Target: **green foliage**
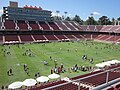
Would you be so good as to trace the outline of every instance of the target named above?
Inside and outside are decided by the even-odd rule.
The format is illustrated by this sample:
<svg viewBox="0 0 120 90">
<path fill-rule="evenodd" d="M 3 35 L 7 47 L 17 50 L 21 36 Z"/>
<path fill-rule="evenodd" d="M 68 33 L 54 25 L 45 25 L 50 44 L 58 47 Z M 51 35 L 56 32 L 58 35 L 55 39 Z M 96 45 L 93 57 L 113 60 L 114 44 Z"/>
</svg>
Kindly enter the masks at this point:
<svg viewBox="0 0 120 90">
<path fill-rule="evenodd" d="M 98 21 L 99 25 L 111 25 L 112 23 L 108 17 L 107 16 L 104 16 L 100 17 Z"/>
<path fill-rule="evenodd" d="M 77 15 L 75 15 L 75 18 L 74 16 L 73 21 L 75 21 L 82 25 L 83 25 L 83 20 Z"/>
<path fill-rule="evenodd" d="M 95 20 L 93 16 L 89 17 L 88 18 L 86 21 L 86 24 L 89 25 L 97 25 L 97 21 Z"/>
</svg>

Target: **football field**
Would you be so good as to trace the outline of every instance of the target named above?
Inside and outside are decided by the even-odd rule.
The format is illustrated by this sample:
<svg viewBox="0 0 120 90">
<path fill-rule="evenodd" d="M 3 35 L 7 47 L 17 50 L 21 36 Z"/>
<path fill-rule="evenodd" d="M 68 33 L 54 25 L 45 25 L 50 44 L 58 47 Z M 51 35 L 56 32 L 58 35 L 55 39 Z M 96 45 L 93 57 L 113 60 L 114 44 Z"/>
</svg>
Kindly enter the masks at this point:
<svg viewBox="0 0 120 90">
<path fill-rule="evenodd" d="M 77 42 L 57 42 L 47 43 L 33 44 L 29 44 L 11 45 L 0 45 L 0 86 L 3 85 L 8 85 L 15 81 L 22 81 L 28 78 L 35 78 L 35 74 L 39 72 L 41 76 L 47 76 L 51 73 L 51 69 L 55 67 L 55 62 L 59 67 L 62 63 L 67 72 L 65 72 L 60 74 L 62 78 L 63 77 L 68 76 L 68 77 L 72 77 L 84 74 L 89 72 L 85 72 L 78 70 L 78 72 L 68 72 L 68 68 L 70 68 L 76 65 L 77 63 L 78 67 L 80 66 L 94 66 L 94 65 L 103 61 L 114 60 L 112 59 L 120 60 L 120 46 L 118 45 L 109 44 L 91 41 L 81 41 Z M 91 64 L 89 60 L 82 60 L 82 56 L 85 55 L 86 55 L 88 59 L 94 58 L 93 59 L 93 64 Z M 29 74 L 28 76 L 24 70 L 24 67 L 25 63 L 29 69 Z M 7 73 L 7 72 L 9 69 L 13 69 L 12 70 L 13 75 L 9 76 Z M 47 64 L 49 65 L 45 65 L 45 62 L 49 63 Z"/>
</svg>

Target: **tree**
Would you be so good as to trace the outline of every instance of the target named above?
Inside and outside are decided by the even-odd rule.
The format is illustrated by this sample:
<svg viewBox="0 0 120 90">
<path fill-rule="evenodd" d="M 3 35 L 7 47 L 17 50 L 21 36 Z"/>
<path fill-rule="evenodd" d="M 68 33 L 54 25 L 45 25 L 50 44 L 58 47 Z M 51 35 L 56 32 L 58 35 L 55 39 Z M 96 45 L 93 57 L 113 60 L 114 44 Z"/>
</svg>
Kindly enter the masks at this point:
<svg viewBox="0 0 120 90">
<path fill-rule="evenodd" d="M 112 23 L 108 17 L 107 16 L 104 16 L 100 17 L 98 21 L 99 25 L 111 25 Z"/>
<path fill-rule="evenodd" d="M 97 21 L 95 20 L 93 16 L 91 16 L 89 17 L 88 18 L 86 21 L 86 24 L 89 25 L 97 25 Z"/>
<path fill-rule="evenodd" d="M 64 19 L 67 21 L 71 21 L 71 19 L 72 18 L 68 17 Z"/>
<path fill-rule="evenodd" d="M 73 21 L 75 21 L 82 25 L 83 25 L 83 20 L 77 15 L 75 15 L 75 18 L 74 16 Z"/>
<path fill-rule="evenodd" d="M 61 21 L 62 19 L 62 17 L 58 16 L 53 16 L 52 18 L 53 22 L 55 20 L 57 20 Z"/>
<path fill-rule="evenodd" d="M 118 18 L 116 19 L 120 21 L 120 17 Z"/>
<path fill-rule="evenodd" d="M 113 17 L 111 22 L 113 26 L 115 23 L 115 19 Z"/>
</svg>

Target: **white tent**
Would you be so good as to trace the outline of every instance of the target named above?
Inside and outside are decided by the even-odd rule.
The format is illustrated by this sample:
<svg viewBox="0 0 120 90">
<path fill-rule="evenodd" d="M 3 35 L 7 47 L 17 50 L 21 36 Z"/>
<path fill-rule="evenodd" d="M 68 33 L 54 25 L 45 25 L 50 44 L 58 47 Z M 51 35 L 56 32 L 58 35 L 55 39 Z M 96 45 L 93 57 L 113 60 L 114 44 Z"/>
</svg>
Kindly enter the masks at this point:
<svg viewBox="0 0 120 90">
<path fill-rule="evenodd" d="M 23 82 L 17 81 L 18 82 L 14 82 L 8 86 L 8 89 L 16 89 L 20 88 L 23 84 Z"/>
<path fill-rule="evenodd" d="M 48 77 L 51 79 L 56 79 L 60 77 L 60 75 L 53 73 L 54 74 L 50 74 Z"/>
<path fill-rule="evenodd" d="M 23 81 L 23 85 L 26 86 L 33 86 L 37 83 L 35 79 L 27 79 Z"/>
<path fill-rule="evenodd" d="M 108 61 L 97 64 L 95 66 L 102 68 L 106 66 L 110 66 L 112 64 L 120 63 L 120 61 L 116 60 L 111 60 L 113 61 Z"/>
<path fill-rule="evenodd" d="M 41 76 L 36 79 L 38 82 L 46 82 L 50 79 L 49 78 L 45 76 Z"/>
</svg>

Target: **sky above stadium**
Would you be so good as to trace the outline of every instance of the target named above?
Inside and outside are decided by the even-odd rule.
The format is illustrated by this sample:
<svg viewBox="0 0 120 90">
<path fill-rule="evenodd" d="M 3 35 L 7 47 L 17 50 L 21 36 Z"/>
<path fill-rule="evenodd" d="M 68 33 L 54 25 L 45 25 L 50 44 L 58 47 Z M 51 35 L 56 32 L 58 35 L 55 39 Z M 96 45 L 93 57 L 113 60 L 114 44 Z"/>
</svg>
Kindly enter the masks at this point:
<svg viewBox="0 0 120 90">
<path fill-rule="evenodd" d="M 19 7 L 23 7 L 25 5 L 31 6 L 29 5 L 36 6 L 40 6 L 44 9 L 51 10 L 53 13 L 53 15 L 57 15 L 56 11 L 60 11 L 59 15 L 65 15 L 64 12 L 68 12 L 67 15 L 67 16 L 74 17 L 76 15 L 78 15 L 82 18 L 80 19 L 86 20 L 89 15 L 90 17 L 91 13 L 92 13 L 95 19 L 97 19 L 102 16 L 104 15 L 109 17 L 111 20 L 114 16 L 115 19 L 119 17 L 120 17 L 120 10 L 119 3 L 120 5 L 120 0 L 10 0 L 13 1 L 17 1 L 19 5 Z M 4 6 L 8 6 L 9 4 L 9 0 L 1 0 L 0 5 L 0 14 L 2 13 L 2 9 Z"/>
</svg>

